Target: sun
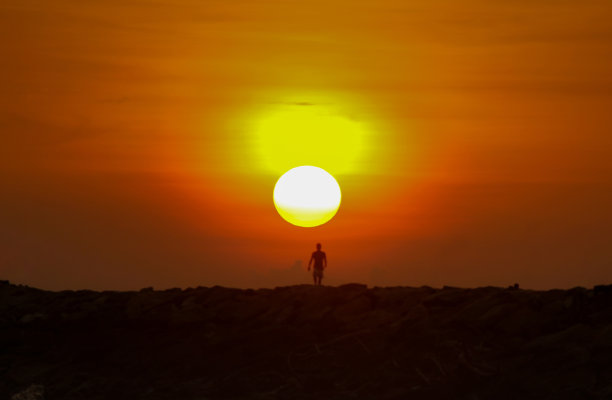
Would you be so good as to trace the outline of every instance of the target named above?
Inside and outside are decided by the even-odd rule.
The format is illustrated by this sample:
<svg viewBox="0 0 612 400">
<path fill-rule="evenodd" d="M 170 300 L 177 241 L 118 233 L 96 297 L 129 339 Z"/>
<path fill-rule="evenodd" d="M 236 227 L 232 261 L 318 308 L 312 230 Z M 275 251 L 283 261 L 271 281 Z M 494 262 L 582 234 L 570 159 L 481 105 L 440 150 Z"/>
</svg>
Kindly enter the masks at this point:
<svg viewBox="0 0 612 400">
<path fill-rule="evenodd" d="M 274 187 L 273 198 L 275 206 L 281 217 L 291 224 L 302 227 L 314 227 L 328 222 L 336 213 L 339 208 L 341 200 L 341 193 L 339 185 L 332 175 L 321 168 L 313 166 L 300 166 L 291 169 L 281 176 Z"/>
</svg>

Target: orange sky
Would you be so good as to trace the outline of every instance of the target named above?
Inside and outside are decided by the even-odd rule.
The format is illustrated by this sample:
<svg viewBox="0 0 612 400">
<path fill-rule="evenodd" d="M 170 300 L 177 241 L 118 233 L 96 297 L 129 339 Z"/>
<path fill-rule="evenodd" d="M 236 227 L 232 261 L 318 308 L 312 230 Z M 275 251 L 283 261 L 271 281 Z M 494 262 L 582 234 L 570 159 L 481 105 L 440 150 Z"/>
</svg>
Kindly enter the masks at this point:
<svg viewBox="0 0 612 400">
<path fill-rule="evenodd" d="M 49 289 L 79 288 L 110 289 L 212 285 L 263 287 L 311 282 L 303 266 L 319 240 L 329 257 L 328 285 L 356 281 L 374 285 L 508 285 L 516 282 L 531 288 L 586 286 L 612 281 L 612 4 L 608 1 L 374 1 L 157 1 L 5 0 L 0 7 L 0 224 L 0 278 Z M 336 218 L 319 228 L 298 228 L 283 221 L 274 210 L 271 193 L 279 173 L 270 169 L 267 156 L 258 151 L 254 129 L 262 118 L 283 110 L 328 110 L 367 129 L 366 149 L 347 168 L 331 171 L 342 187 L 343 201 Z"/>
</svg>

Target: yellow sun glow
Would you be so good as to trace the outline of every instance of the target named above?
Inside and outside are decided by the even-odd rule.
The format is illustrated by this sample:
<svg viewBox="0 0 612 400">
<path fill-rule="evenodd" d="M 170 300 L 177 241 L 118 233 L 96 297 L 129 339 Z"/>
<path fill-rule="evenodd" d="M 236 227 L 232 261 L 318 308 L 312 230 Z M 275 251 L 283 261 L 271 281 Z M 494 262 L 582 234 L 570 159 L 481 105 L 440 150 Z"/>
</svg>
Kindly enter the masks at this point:
<svg viewBox="0 0 612 400">
<path fill-rule="evenodd" d="M 340 205 L 341 197 L 340 187 L 332 175 L 320 168 L 312 166 L 299 166 L 288 171 L 280 177 L 275 186 L 273 196 L 275 207 L 282 218 L 294 225 L 305 227 L 313 227 L 326 223 L 335 215 Z"/>
<path fill-rule="evenodd" d="M 355 173 L 364 157 L 367 146 L 367 130 L 363 122 L 350 117 L 347 113 L 336 109 L 332 105 L 303 103 L 291 103 L 287 104 L 277 104 L 259 115 L 250 131 L 253 135 L 254 147 L 261 163 L 268 171 L 279 174 L 297 165 L 316 165 L 335 174 Z"/>
</svg>

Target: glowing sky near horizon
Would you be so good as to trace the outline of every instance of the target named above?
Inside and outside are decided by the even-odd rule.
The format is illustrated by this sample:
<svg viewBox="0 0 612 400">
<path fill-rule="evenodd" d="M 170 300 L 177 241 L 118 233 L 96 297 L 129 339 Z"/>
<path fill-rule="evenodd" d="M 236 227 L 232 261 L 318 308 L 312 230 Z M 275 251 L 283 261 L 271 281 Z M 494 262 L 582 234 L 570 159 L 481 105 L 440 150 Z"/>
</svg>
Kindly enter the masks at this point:
<svg viewBox="0 0 612 400">
<path fill-rule="evenodd" d="M 520 285 L 535 288 L 584 286 L 611 281 L 612 191 L 612 28 L 610 1 L 588 0 L 583 2 L 515 1 L 347 1 L 274 2 L 266 1 L 147 1 L 5 0 L 0 7 L 0 88 L 0 278 L 44 288 L 125 288 L 212 285 L 255 287 L 311 282 L 303 266 L 319 241 L 330 260 L 324 284 L 358 281 L 374 285 Z M 307 230 L 281 220 L 271 199 L 274 184 L 284 172 L 298 165 L 317 165 L 334 175 L 342 189 L 342 206 L 330 222 Z"/>
</svg>

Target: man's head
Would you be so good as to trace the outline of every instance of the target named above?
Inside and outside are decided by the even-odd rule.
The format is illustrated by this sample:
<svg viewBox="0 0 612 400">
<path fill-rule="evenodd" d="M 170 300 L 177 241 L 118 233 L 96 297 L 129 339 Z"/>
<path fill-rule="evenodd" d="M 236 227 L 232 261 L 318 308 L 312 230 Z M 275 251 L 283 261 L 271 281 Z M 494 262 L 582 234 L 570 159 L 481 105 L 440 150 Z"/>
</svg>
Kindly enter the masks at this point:
<svg viewBox="0 0 612 400">
<path fill-rule="evenodd" d="M 317 250 L 320 250 L 321 249 L 321 245 L 322 244 L 318 243 L 316 245 Z"/>
</svg>

